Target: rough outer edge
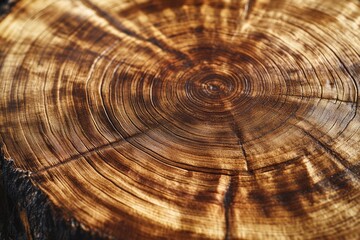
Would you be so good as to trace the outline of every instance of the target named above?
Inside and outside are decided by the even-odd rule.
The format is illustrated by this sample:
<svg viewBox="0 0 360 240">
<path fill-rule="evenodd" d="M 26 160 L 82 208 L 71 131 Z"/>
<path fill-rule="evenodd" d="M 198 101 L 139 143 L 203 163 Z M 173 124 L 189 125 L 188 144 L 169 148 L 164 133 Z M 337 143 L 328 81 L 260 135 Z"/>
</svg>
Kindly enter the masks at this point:
<svg viewBox="0 0 360 240">
<path fill-rule="evenodd" d="M 24 237 L 30 234 L 33 239 L 45 240 L 46 239 L 55 239 L 59 240 L 72 239 L 113 239 L 111 237 L 93 230 L 80 223 L 75 218 L 65 219 L 60 210 L 55 208 L 48 198 L 30 179 L 30 172 L 16 168 L 13 160 L 9 160 L 5 158 L 2 151 L 0 154 L 0 165 L 1 177 L 0 181 L 3 181 L 5 194 L 8 199 L 4 202 L 9 201 L 8 207 L 11 205 L 16 207 L 17 211 L 8 211 L 10 215 L 7 227 L 13 229 L 7 229 L 6 233 L 14 234 L 14 230 L 13 225 L 16 224 L 13 219 L 21 219 L 20 212 L 22 211 L 27 217 L 30 233 L 25 232 L 21 233 L 17 232 L 15 236 L 0 236 L 3 239 L 19 239 L 19 235 Z M 0 201 L 4 201 L 2 198 Z M 24 225 L 23 230 L 25 231 Z"/>
<path fill-rule="evenodd" d="M 0 0 L 0 21 L 2 16 L 3 17 L 10 12 L 11 8 L 20 0 Z"/>
</svg>

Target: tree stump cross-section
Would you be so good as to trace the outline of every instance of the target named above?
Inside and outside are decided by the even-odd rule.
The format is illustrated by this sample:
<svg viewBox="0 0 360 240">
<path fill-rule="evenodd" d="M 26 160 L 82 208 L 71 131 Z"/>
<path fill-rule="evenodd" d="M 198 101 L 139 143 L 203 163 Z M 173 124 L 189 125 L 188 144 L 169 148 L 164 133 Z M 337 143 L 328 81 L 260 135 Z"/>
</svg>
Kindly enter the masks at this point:
<svg viewBox="0 0 360 240">
<path fill-rule="evenodd" d="M 360 238 L 360 110 L 359 106 L 360 70 L 360 2 L 356 0 L 341 1 L 289 0 L 187 0 L 175 1 L 155 0 L 21 0 L 0 2 L 0 141 L 2 145 L 1 175 L 6 203 L 8 223 L 3 225 L 0 237 L 40 239 L 268 239 Z"/>
</svg>

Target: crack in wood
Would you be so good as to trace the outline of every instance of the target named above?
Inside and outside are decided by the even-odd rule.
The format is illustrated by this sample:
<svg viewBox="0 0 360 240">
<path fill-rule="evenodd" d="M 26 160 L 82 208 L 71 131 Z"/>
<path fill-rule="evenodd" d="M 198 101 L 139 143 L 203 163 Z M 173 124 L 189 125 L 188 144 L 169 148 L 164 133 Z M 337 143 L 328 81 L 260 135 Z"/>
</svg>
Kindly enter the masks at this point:
<svg viewBox="0 0 360 240">
<path fill-rule="evenodd" d="M 290 94 L 280 94 L 277 96 L 288 97 L 292 97 L 299 98 L 304 99 L 302 98 L 308 99 L 312 99 L 325 100 L 329 101 L 340 102 L 348 104 L 356 104 L 356 102 L 348 100 L 344 100 L 337 98 L 329 98 L 317 96 L 308 96 L 304 95 Z"/>
<path fill-rule="evenodd" d="M 193 66 L 193 62 L 188 55 L 180 51 L 173 48 L 164 42 L 154 37 L 146 38 L 129 29 L 126 27 L 107 12 L 101 9 L 89 0 L 81 0 L 81 1 L 84 5 L 85 6 L 94 11 L 99 17 L 104 19 L 105 20 L 112 26 L 116 29 L 125 34 L 128 36 L 140 41 L 149 43 L 154 46 L 164 51 L 165 52 L 169 53 L 180 59 L 185 61 L 186 62 L 188 66 Z"/>
<path fill-rule="evenodd" d="M 246 150 L 244 146 L 244 141 L 245 143 L 240 127 L 237 122 L 233 112 L 232 111 L 231 103 L 225 102 L 222 100 L 221 100 L 230 117 L 231 117 L 232 122 L 230 124 L 231 129 L 235 135 L 238 140 L 238 143 L 243 156 L 244 156 L 245 170 L 248 172 L 252 172 L 252 171 L 249 167 L 248 154 L 247 156 Z"/>
<path fill-rule="evenodd" d="M 231 178 L 224 196 L 223 203 L 224 208 L 225 228 L 225 240 L 230 240 L 231 238 L 231 211 L 230 213 L 231 207 L 235 198 L 236 193 L 239 185 L 237 176 L 236 176 L 231 177 Z"/>
<path fill-rule="evenodd" d="M 342 166 L 347 170 L 349 170 L 358 180 L 360 177 L 359 173 L 351 171 L 351 169 L 352 165 L 329 145 L 319 139 L 315 137 L 308 131 L 298 126 L 297 127 L 307 136 L 318 146 L 325 150 L 325 152 L 331 156 L 336 162 Z"/>
<path fill-rule="evenodd" d="M 251 13 L 253 7 L 255 3 L 255 0 L 247 0 L 247 1 L 244 8 L 244 14 L 243 16 L 245 17 L 243 17 L 245 20 L 249 18 L 249 16 Z"/>
<path fill-rule="evenodd" d="M 248 157 L 246 151 L 244 147 L 243 142 L 244 141 L 238 125 L 235 121 L 235 119 L 232 121 L 234 121 L 231 125 L 232 130 L 237 138 L 238 139 L 238 143 L 240 147 L 242 153 L 244 157 L 245 167 L 246 171 L 249 171 Z"/>
<path fill-rule="evenodd" d="M 151 130 L 152 129 L 148 129 L 147 131 L 137 133 L 133 135 L 111 142 L 92 148 L 88 149 L 89 150 L 85 152 L 81 152 L 70 157 L 56 164 L 49 166 L 43 168 L 38 170 L 31 173 L 31 175 L 37 175 L 63 165 L 74 161 L 82 157 L 86 157 L 93 154 L 93 153 L 98 152 L 104 150 L 113 148 L 118 145 L 127 142 L 129 142 L 129 140 L 140 136 L 147 133 L 147 132 Z"/>
</svg>

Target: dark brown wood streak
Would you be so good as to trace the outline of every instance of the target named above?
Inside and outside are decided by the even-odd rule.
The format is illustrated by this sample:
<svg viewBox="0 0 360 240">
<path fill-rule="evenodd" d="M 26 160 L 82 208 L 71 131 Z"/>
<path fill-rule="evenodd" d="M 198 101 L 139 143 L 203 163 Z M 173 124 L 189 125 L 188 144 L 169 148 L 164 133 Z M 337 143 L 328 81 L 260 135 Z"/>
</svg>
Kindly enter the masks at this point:
<svg viewBox="0 0 360 240">
<path fill-rule="evenodd" d="M 179 1 L 151 0 L 0 0 L 0 142 L 2 150 L 0 160 L 0 239 L 287 239 L 360 239 L 360 91 L 360 2 L 356 0 L 341 1 L 329 0 L 183 0 Z"/>
</svg>

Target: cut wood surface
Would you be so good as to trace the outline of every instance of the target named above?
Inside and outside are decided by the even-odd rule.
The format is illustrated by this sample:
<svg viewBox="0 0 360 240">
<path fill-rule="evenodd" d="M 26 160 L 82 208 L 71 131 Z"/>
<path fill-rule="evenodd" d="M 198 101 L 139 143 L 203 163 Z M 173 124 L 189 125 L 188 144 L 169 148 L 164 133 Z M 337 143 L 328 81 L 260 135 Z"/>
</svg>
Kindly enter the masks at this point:
<svg viewBox="0 0 360 240">
<path fill-rule="evenodd" d="M 0 22 L 0 136 L 4 154 L 2 172 L 11 198 L 25 209 L 19 208 L 20 219 L 27 237 L 34 239 L 74 238 L 153 239 L 215 239 L 360 238 L 360 110 L 359 106 L 360 70 L 360 1 L 271 0 L 202 0 L 162 1 L 140 0 L 20 0 Z"/>
</svg>

